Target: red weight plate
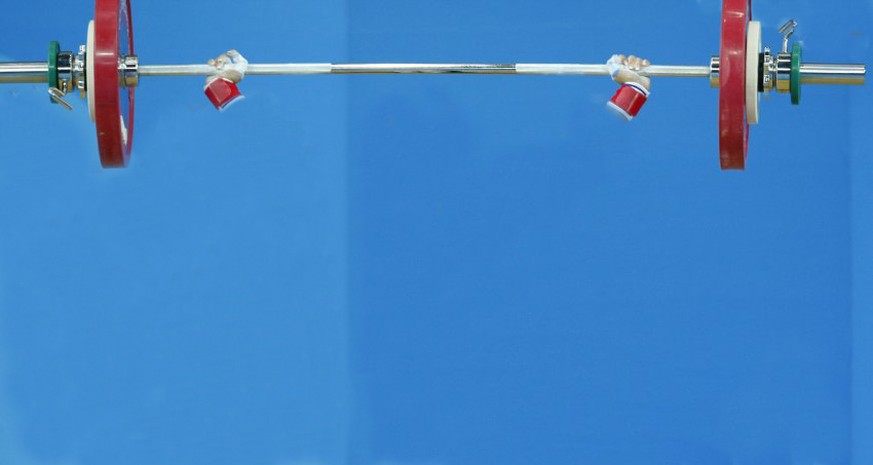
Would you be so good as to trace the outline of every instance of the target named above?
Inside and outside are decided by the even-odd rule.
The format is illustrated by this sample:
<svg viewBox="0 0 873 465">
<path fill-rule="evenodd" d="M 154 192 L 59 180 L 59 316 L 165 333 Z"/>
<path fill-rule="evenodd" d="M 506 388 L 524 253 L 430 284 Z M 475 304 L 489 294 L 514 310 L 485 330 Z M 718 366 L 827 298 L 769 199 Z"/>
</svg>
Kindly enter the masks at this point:
<svg viewBox="0 0 873 465">
<path fill-rule="evenodd" d="M 94 92 L 95 100 L 95 118 L 101 162 L 104 167 L 125 167 L 129 161 L 133 138 L 134 90 L 120 85 L 118 68 L 119 64 L 119 56 L 134 54 L 133 33 L 129 0 L 96 0 L 95 23 L 95 56 L 88 58 L 94 60 L 94 76 L 89 78 L 90 92 Z"/>
<path fill-rule="evenodd" d="M 723 5 L 720 64 L 719 122 L 720 142 L 720 159 L 722 169 L 744 169 L 748 148 L 749 127 L 746 117 L 745 99 L 746 65 L 746 45 L 748 24 L 751 19 L 751 0 L 724 0 Z"/>
</svg>

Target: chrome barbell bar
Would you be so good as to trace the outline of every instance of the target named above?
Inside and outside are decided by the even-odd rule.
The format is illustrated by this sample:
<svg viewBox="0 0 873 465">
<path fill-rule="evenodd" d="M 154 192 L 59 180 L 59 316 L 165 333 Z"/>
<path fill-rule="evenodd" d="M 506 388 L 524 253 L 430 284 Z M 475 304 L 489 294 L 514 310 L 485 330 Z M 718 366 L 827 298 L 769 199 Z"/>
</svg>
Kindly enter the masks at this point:
<svg viewBox="0 0 873 465">
<path fill-rule="evenodd" d="M 528 63 L 524 64 L 433 63 L 278 63 L 274 64 L 249 64 L 246 76 L 290 76 L 305 75 L 424 74 L 522 75 L 609 76 L 607 65 L 593 64 Z M 866 77 L 866 66 L 858 64 L 840 64 L 802 63 L 800 70 L 802 84 L 864 85 Z M 48 64 L 44 62 L 0 62 L 0 83 L 45 83 L 48 79 Z M 137 70 L 140 77 L 209 76 L 215 74 L 215 68 L 205 64 L 192 65 L 140 65 Z M 679 66 L 653 65 L 642 70 L 640 74 L 651 77 L 711 78 L 712 66 Z"/>
</svg>

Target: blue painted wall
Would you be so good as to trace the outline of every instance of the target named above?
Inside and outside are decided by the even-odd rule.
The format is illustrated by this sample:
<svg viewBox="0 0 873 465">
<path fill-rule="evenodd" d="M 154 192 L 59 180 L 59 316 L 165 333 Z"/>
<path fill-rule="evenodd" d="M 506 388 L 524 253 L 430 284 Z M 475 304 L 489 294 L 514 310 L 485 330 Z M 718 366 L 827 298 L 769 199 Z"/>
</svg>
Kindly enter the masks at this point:
<svg viewBox="0 0 873 465">
<path fill-rule="evenodd" d="M 717 94 L 704 81 L 657 80 L 646 112 L 630 125 L 611 118 L 602 107 L 615 86 L 605 78 L 491 76 L 249 78 L 242 86 L 249 100 L 220 115 L 207 107 L 199 79 L 145 80 L 138 90 L 135 160 L 126 172 L 99 170 L 92 127 L 81 104 L 73 114 L 47 105 L 39 85 L 0 88 L 0 122 L 6 146 L 0 160 L 0 401 L 0 464 L 340 464 L 595 463 L 612 464 L 864 464 L 872 460 L 870 318 L 870 226 L 868 89 L 807 88 L 800 109 L 780 95 L 764 101 L 762 123 L 752 133 L 749 169 L 741 174 L 717 170 Z M 627 6 L 605 2 L 375 1 L 361 2 L 135 2 L 137 49 L 145 64 L 198 62 L 233 46 L 253 61 L 367 61 L 602 62 L 613 52 L 640 52 L 657 63 L 704 64 L 718 48 L 719 1 L 634 3 L 635 18 L 625 18 Z M 808 61 L 870 61 L 870 3 L 858 0 L 833 9 L 815 2 L 757 1 L 755 15 L 765 23 L 765 42 L 776 46 L 780 21 L 796 17 Z M 68 47 L 81 41 L 90 11 L 60 12 L 35 2 L 0 18 L 6 59 L 42 58 L 45 41 L 56 36 Z M 223 10 L 238 9 L 238 26 L 220 30 Z"/>
</svg>

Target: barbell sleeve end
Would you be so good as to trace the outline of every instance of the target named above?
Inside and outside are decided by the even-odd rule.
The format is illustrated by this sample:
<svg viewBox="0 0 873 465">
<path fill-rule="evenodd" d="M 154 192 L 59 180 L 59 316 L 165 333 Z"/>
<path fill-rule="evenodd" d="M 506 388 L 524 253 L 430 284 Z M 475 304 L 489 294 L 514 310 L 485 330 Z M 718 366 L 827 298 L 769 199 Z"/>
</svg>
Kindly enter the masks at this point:
<svg viewBox="0 0 873 465">
<path fill-rule="evenodd" d="M 800 67 L 800 78 L 801 84 L 855 85 L 864 85 L 866 81 L 866 64 L 836 64 L 814 63 L 802 63 Z"/>
</svg>

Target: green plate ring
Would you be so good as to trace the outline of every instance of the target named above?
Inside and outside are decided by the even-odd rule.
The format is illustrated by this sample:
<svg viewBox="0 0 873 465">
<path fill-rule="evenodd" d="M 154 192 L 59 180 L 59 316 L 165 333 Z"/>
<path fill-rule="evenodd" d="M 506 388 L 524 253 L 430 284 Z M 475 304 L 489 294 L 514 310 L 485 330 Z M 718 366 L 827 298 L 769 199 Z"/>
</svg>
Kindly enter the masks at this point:
<svg viewBox="0 0 873 465">
<path fill-rule="evenodd" d="M 49 88 L 58 88 L 59 84 L 58 67 L 57 65 L 60 48 L 58 41 L 52 41 L 49 43 L 48 60 L 48 84 Z M 52 99 L 50 99 L 53 104 L 57 103 Z"/>
<path fill-rule="evenodd" d="M 799 105 L 801 98 L 801 84 L 800 73 L 802 57 L 802 46 L 798 43 L 794 43 L 791 58 L 790 88 L 791 94 L 791 100 L 793 105 Z"/>
</svg>

